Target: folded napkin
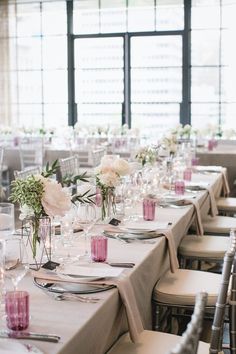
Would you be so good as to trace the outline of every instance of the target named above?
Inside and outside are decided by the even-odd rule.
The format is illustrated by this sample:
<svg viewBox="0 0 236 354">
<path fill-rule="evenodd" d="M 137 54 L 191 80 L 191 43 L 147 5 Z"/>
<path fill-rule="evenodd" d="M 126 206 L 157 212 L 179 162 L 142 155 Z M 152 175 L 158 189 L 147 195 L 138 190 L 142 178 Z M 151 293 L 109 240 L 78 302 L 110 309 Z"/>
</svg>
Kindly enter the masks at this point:
<svg viewBox="0 0 236 354">
<path fill-rule="evenodd" d="M 209 172 L 213 172 L 220 173 L 222 169 L 222 167 L 218 165 L 219 166 L 207 165 L 198 165 L 200 166 L 195 166 L 194 169 L 198 171 L 202 171 L 205 172 L 205 171 Z"/>
<path fill-rule="evenodd" d="M 200 209 L 198 201 L 191 199 L 185 199 L 181 201 L 183 205 L 185 205 L 192 204 L 194 207 L 194 214 L 196 227 L 196 231 L 197 235 L 203 235 L 204 233 L 201 217 Z"/>
<path fill-rule="evenodd" d="M 228 197 L 230 192 L 229 183 L 228 185 L 227 171 L 224 169 L 223 168 L 221 172 L 222 178 L 222 185 L 223 193 L 224 197 Z"/>
<path fill-rule="evenodd" d="M 168 229 L 161 231 L 161 233 L 166 238 L 168 246 L 169 257 L 170 265 L 170 269 L 173 274 L 179 267 L 179 264 L 177 256 L 174 242 L 173 235 L 172 231 L 169 229 Z"/>
<path fill-rule="evenodd" d="M 208 186 L 207 189 L 209 194 L 210 200 L 210 214 L 212 217 L 216 217 L 214 216 L 218 215 L 218 211 L 216 202 L 214 194 L 211 186 Z"/>
<path fill-rule="evenodd" d="M 159 236 L 163 236 L 167 239 L 168 251 L 169 252 L 170 268 L 171 272 L 174 273 L 176 269 L 180 268 L 179 267 L 179 264 L 175 248 L 175 247 L 172 230 L 164 228 L 163 229 L 159 229 L 156 231 Z M 104 231 L 112 233 L 123 232 L 119 227 L 114 226 L 110 225 L 106 225 L 106 226 L 104 229 Z M 163 224 L 166 228 L 166 223 L 164 223 Z M 128 234 L 128 229 L 127 232 Z"/>
<path fill-rule="evenodd" d="M 93 281 L 84 281 L 79 278 L 78 279 L 74 278 L 70 279 L 66 278 L 65 279 L 58 277 L 56 273 L 52 272 L 45 271 L 41 269 L 42 270 L 36 271 L 31 272 L 34 277 L 38 279 L 43 279 L 47 281 L 48 280 L 56 282 L 66 282 L 82 284 L 105 285 L 112 285 L 116 286 L 119 292 L 121 298 L 125 307 L 130 334 L 131 340 L 134 342 L 138 342 L 139 337 L 140 333 L 144 330 L 141 319 L 139 311 L 137 305 L 133 289 L 129 279 L 127 276 L 117 278 L 109 279 L 105 279 Z"/>
</svg>

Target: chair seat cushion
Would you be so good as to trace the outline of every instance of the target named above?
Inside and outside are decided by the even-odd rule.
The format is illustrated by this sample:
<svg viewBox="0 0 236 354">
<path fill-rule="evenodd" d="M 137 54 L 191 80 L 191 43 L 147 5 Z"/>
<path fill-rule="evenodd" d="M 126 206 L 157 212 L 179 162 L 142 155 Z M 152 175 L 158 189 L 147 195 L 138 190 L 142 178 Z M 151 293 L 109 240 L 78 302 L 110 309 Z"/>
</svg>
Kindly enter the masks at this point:
<svg viewBox="0 0 236 354">
<path fill-rule="evenodd" d="M 217 259 L 223 259 L 224 255 L 228 248 L 229 242 L 229 238 L 222 236 L 206 236 L 186 235 L 182 240 L 179 246 L 178 251 L 180 255 L 185 256 L 200 258 L 205 258 L 210 260 L 210 258 Z"/>
<path fill-rule="evenodd" d="M 195 297 L 198 292 L 203 291 L 208 293 L 208 297 L 207 304 L 210 306 L 214 306 L 216 302 L 220 287 L 221 281 L 221 274 L 212 273 L 208 272 L 192 270 L 183 269 L 179 269 L 172 273 L 168 270 L 163 276 L 157 283 L 153 291 L 153 300 L 155 301 L 172 305 L 189 305 L 194 306 L 195 302 Z"/>
<path fill-rule="evenodd" d="M 217 204 L 217 208 L 220 210 L 229 211 L 235 211 L 236 213 L 236 198 L 226 197 L 228 198 L 219 198 L 216 200 Z"/>
<path fill-rule="evenodd" d="M 208 216 L 209 217 L 205 217 L 203 221 L 203 228 L 205 233 L 225 234 L 229 234 L 231 228 L 236 228 L 236 218 L 231 217 L 227 216 L 218 216 L 214 217 Z"/>
<path fill-rule="evenodd" d="M 130 341 L 129 334 L 125 334 L 118 339 L 118 340 L 108 352 L 108 354 L 167 354 L 181 341 L 181 337 L 176 335 L 160 332 L 148 331 L 146 330 L 141 333 L 140 337 L 140 341 L 138 343 L 134 343 Z M 198 354 L 209 354 L 209 343 L 200 342 L 198 349 Z"/>
</svg>

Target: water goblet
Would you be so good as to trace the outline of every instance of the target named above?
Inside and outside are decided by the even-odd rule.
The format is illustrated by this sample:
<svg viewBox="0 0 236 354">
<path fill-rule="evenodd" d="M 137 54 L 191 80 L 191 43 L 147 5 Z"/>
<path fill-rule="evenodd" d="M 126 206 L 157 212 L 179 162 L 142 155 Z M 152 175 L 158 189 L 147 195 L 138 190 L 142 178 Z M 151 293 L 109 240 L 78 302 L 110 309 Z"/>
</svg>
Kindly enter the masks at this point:
<svg viewBox="0 0 236 354">
<path fill-rule="evenodd" d="M 78 207 L 77 220 L 80 225 L 83 229 L 83 234 L 85 238 L 85 249 L 84 254 L 80 256 L 80 258 L 86 260 L 90 260 L 88 240 L 89 234 L 92 228 L 95 224 L 97 220 L 96 215 L 96 209 L 94 204 L 83 203 L 79 203 Z"/>
<path fill-rule="evenodd" d="M 19 283 L 23 278 L 26 274 L 29 269 L 29 265 L 26 247 L 22 239 L 16 238 L 12 238 L 5 241 L 5 260 L 4 264 L 5 276 L 6 279 L 10 279 L 15 292 L 16 291 Z"/>
</svg>

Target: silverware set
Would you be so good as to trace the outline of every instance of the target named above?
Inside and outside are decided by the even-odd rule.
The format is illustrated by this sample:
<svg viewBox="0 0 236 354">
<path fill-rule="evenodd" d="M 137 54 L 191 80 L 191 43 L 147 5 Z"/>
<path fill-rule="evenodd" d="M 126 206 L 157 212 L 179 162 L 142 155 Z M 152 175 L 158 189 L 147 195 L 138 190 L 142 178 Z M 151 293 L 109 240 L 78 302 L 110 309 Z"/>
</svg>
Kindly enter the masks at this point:
<svg viewBox="0 0 236 354">
<path fill-rule="evenodd" d="M 115 239 L 121 242 L 126 243 L 134 243 L 151 244 L 155 244 L 156 242 L 156 240 L 148 239 L 141 239 L 139 238 L 134 236 L 134 234 L 131 234 L 129 238 L 122 237 L 124 234 L 120 233 L 115 234 L 115 233 L 111 235 L 113 236 L 108 236 Z M 125 234 L 127 236 L 129 234 Z M 110 265 L 112 266 L 112 262 Z M 121 266 L 122 268 L 122 265 Z"/>
<path fill-rule="evenodd" d="M 56 343 L 60 340 L 60 336 L 58 336 L 54 334 L 46 334 L 31 332 L 17 331 L 13 331 L 2 329 L 0 331 L 0 338 L 4 338 L 21 339 L 26 339 L 35 340 L 52 342 Z"/>
<path fill-rule="evenodd" d="M 45 293 L 52 298 L 57 301 L 65 301 L 63 300 L 72 301 L 78 301 L 84 303 L 96 303 L 101 300 L 101 299 L 97 297 L 80 295 L 75 293 L 68 292 L 60 293 L 56 293 L 48 291 L 45 292 Z"/>
</svg>

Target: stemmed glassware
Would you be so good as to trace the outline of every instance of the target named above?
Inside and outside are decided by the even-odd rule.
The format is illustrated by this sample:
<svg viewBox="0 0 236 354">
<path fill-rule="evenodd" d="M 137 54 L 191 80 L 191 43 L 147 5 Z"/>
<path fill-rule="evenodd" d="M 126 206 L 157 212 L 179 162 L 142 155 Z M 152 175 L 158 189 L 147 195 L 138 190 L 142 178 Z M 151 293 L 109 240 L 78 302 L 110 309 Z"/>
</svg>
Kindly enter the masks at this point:
<svg viewBox="0 0 236 354">
<path fill-rule="evenodd" d="M 27 255 L 26 247 L 22 239 L 16 238 L 10 238 L 12 239 L 7 239 L 5 242 L 5 260 L 4 265 L 5 275 L 5 279 L 10 279 L 13 285 L 15 291 L 17 289 L 19 283 L 23 278 L 26 274 L 29 268 L 28 256 Z"/>
<path fill-rule="evenodd" d="M 94 204 L 83 203 L 79 203 L 78 208 L 77 217 L 77 221 L 82 228 L 83 228 L 83 232 L 85 239 L 85 250 L 84 254 L 80 256 L 80 259 L 86 260 L 90 260 L 90 249 L 88 239 L 89 233 L 92 228 L 95 224 L 97 220 L 96 215 L 96 209 Z"/>
</svg>

